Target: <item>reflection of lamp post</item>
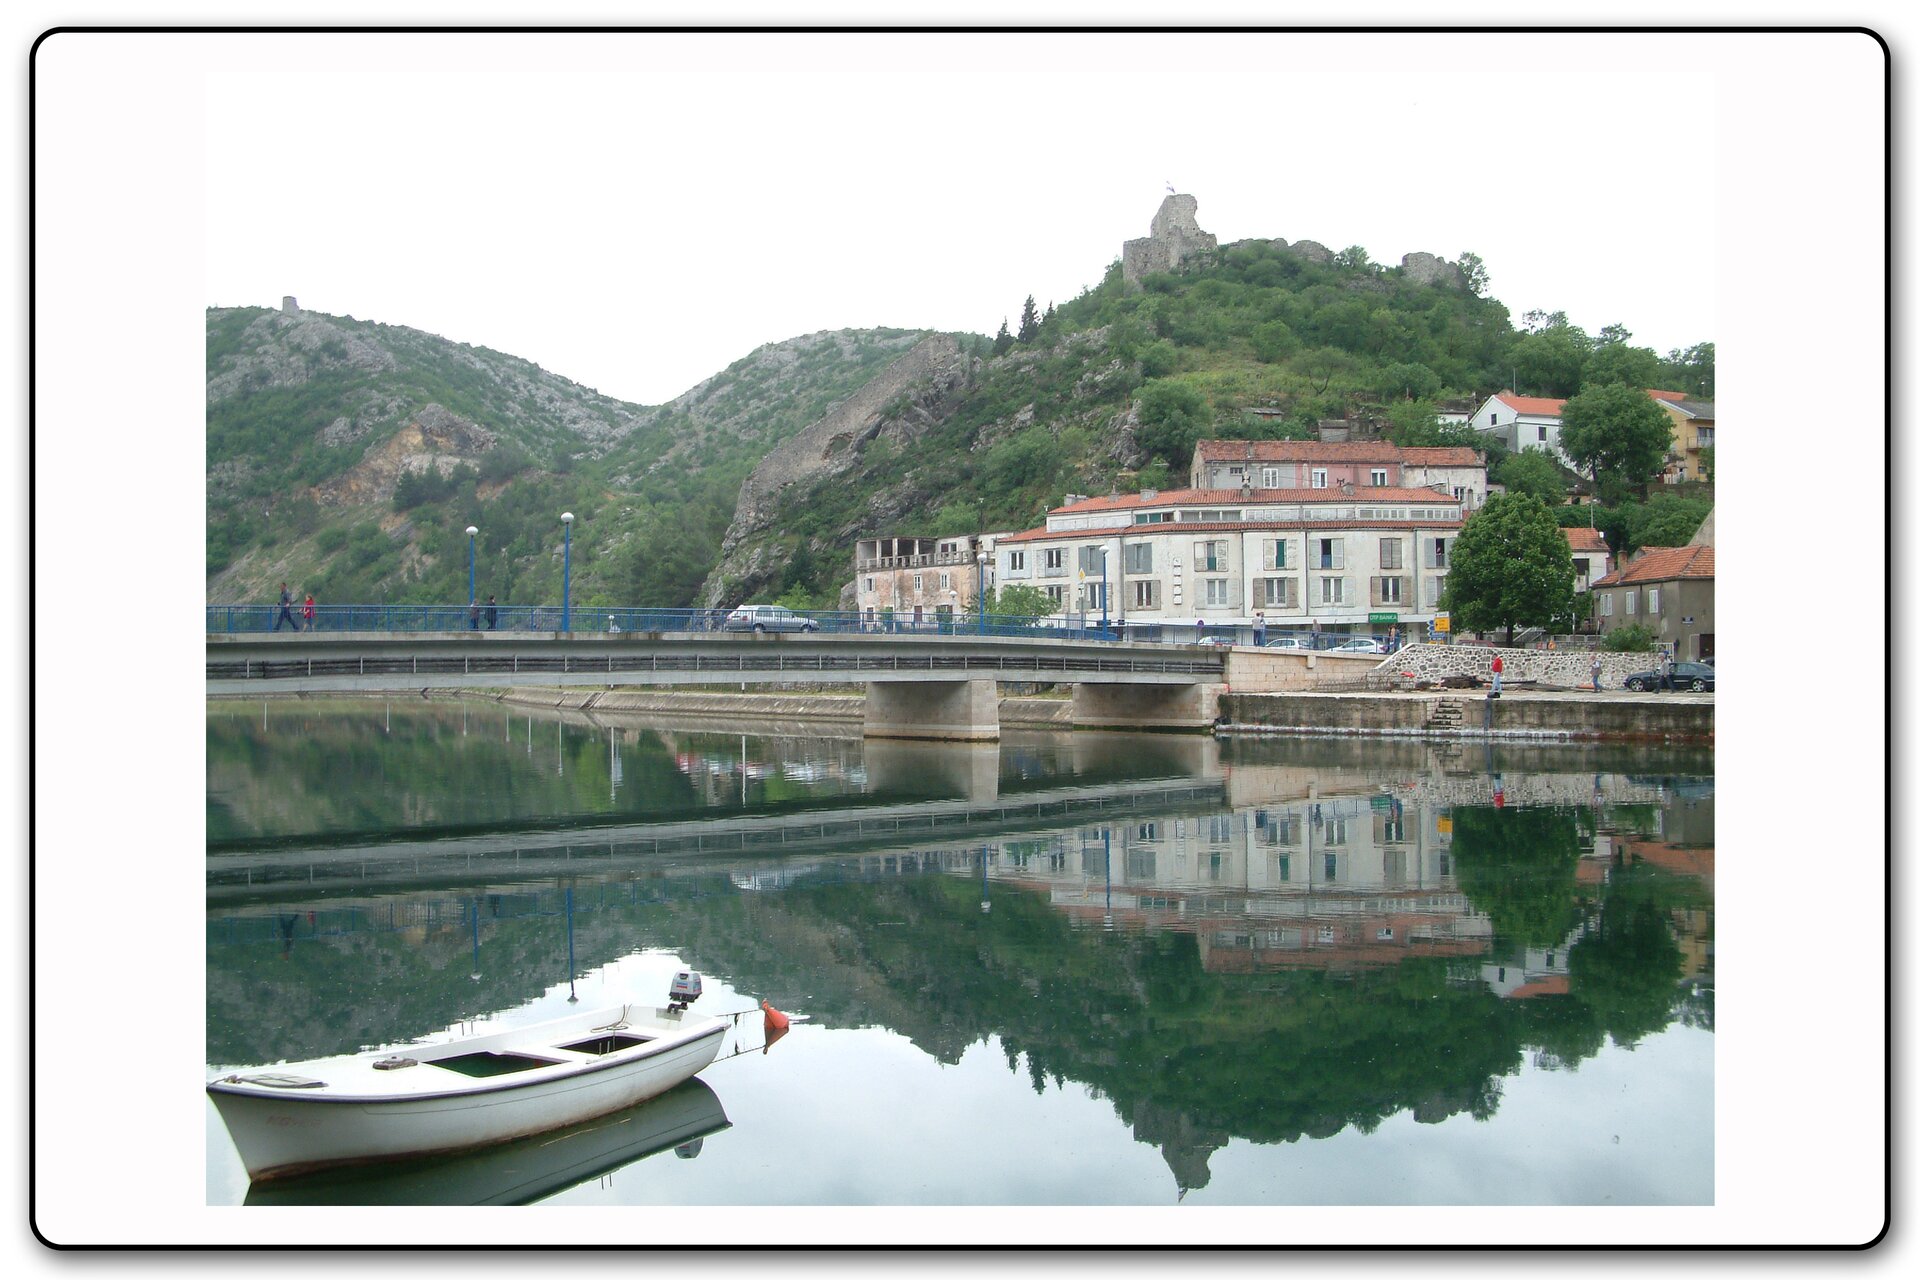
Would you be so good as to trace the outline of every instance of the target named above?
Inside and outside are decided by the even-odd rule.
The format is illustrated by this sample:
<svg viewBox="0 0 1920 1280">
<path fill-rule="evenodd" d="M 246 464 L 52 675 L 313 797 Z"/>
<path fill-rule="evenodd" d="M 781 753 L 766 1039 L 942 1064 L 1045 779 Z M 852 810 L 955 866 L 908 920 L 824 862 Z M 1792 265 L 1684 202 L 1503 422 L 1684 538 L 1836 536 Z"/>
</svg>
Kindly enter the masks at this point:
<svg viewBox="0 0 1920 1280">
<path fill-rule="evenodd" d="M 987 599 L 985 589 L 985 569 L 987 561 L 987 553 L 983 549 L 977 553 L 976 558 L 978 569 L 977 605 L 979 616 L 979 633 L 985 636 L 987 627 L 986 620 Z"/>
<path fill-rule="evenodd" d="M 472 611 L 476 601 L 475 576 L 475 541 L 478 531 L 477 526 L 469 525 L 466 530 L 469 541 L 469 619 L 472 624 Z"/>
<path fill-rule="evenodd" d="M 571 512 L 563 512 L 561 516 L 564 533 L 563 568 L 563 597 L 561 627 L 562 632 L 570 632 L 570 533 L 574 517 Z"/>
</svg>

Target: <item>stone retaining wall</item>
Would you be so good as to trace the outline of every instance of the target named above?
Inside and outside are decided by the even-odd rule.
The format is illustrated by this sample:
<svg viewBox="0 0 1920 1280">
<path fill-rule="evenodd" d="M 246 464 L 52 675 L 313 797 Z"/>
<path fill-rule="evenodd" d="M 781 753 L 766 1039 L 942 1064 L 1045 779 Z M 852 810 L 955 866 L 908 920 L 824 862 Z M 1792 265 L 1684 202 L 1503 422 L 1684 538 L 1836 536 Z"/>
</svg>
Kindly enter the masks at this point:
<svg viewBox="0 0 1920 1280">
<path fill-rule="evenodd" d="M 1451 695 L 1424 693 L 1348 695 L 1331 694 L 1309 695 L 1231 693 L 1220 697 L 1222 728 L 1228 732 L 1282 732 L 1605 740 L 1666 740 L 1712 743 L 1714 703 L 1703 695 L 1605 695 L 1589 700 L 1566 696 L 1488 699 L 1484 694 Z"/>
<path fill-rule="evenodd" d="M 1474 675 L 1490 683 L 1492 657 L 1497 652 L 1503 656 L 1504 682 L 1530 682 L 1558 688 L 1589 688 L 1591 684 L 1591 663 L 1596 651 L 1515 649 L 1487 646 L 1420 643 L 1407 646 L 1384 660 L 1377 670 L 1395 677 L 1410 670 L 1416 679 L 1437 683 L 1448 675 Z M 1601 651 L 1601 689 L 1621 689 L 1626 675 L 1658 667 L 1658 656 L 1651 653 L 1613 653 Z"/>
</svg>

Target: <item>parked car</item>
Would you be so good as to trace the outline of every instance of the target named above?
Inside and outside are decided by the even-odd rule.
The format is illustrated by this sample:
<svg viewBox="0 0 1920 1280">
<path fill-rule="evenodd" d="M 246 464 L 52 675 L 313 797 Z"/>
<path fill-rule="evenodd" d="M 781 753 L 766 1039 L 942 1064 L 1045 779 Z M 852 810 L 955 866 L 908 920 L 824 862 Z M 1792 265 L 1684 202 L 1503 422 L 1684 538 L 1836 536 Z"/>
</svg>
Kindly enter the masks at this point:
<svg viewBox="0 0 1920 1280">
<path fill-rule="evenodd" d="M 1715 684 L 1715 668 L 1703 663 L 1677 662 L 1673 664 L 1672 688 L 1696 691 L 1713 691 Z M 1624 682 L 1624 688 L 1641 692 L 1663 687 L 1663 675 L 1659 669 L 1629 673 Z"/>
<path fill-rule="evenodd" d="M 1218 647 L 1232 647 L 1236 642 L 1232 637 L 1218 635 L 1210 635 L 1202 638 L 1198 643 L 1209 646 Z"/>
<path fill-rule="evenodd" d="M 1337 653 L 1361 653 L 1384 654 L 1386 650 L 1384 643 L 1375 639 L 1364 637 L 1355 637 L 1333 647 L 1331 651 Z"/>
<path fill-rule="evenodd" d="M 1311 645 L 1307 642 L 1296 637 L 1283 637 L 1266 641 L 1263 647 L 1275 649 L 1306 652 L 1311 650 Z"/>
<path fill-rule="evenodd" d="M 794 612 L 782 606 L 774 605 L 746 605 L 734 610 L 727 616 L 724 626 L 725 630 L 762 632 L 779 631 L 816 631 L 819 627 L 817 620 Z"/>
</svg>

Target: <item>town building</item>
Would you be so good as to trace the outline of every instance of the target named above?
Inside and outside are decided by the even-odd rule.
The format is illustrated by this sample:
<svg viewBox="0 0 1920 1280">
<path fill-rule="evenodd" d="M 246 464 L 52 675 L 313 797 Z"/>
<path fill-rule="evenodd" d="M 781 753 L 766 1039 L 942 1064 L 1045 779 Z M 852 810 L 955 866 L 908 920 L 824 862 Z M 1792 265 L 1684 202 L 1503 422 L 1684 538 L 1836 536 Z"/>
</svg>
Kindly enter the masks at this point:
<svg viewBox="0 0 1920 1280">
<path fill-rule="evenodd" d="M 1488 491 L 1485 454 L 1466 447 L 1399 447 L 1385 441 L 1209 440 L 1196 444 L 1189 479 L 1193 489 L 1325 489 L 1348 485 L 1360 487 L 1431 488 L 1455 498 L 1469 511 L 1484 505 Z"/>
<path fill-rule="evenodd" d="M 1079 499 L 1047 512 L 1045 527 L 997 537 L 993 551 L 995 580 L 1004 585 L 1023 583 L 1047 591 L 1060 615 L 1094 622 L 1103 616 L 1139 638 L 1190 638 L 1202 625 L 1214 634 L 1248 638 L 1257 613 L 1270 633 L 1284 631 L 1386 634 L 1395 628 L 1408 640 L 1432 624 L 1445 584 L 1449 552 L 1467 514 L 1461 499 L 1426 488 L 1333 482 L 1330 471 L 1324 487 L 1199 488 Z"/>
<path fill-rule="evenodd" d="M 880 537 L 858 540 L 855 551 L 855 606 L 865 622 L 894 621 L 933 625 L 972 610 L 980 593 L 982 576 L 990 576 L 992 535 L 957 535 L 940 538 L 914 537 Z"/>
<path fill-rule="evenodd" d="M 1658 644 L 1669 648 L 1679 660 L 1703 661 L 1714 656 L 1714 548 L 1708 544 L 1682 547 L 1647 547 L 1616 569 L 1591 583 L 1594 600 L 1593 620 L 1602 634 L 1635 624 L 1653 629 Z"/>
<path fill-rule="evenodd" d="M 1662 477 L 1667 483 L 1704 482 L 1710 480 L 1701 452 L 1713 448 L 1715 432 L 1714 405 L 1712 401 L 1669 397 L 1668 393 L 1651 393 L 1673 420 L 1673 443 L 1670 463 Z"/>
<path fill-rule="evenodd" d="M 1612 555 L 1603 535 L 1593 527 L 1569 527 L 1562 530 L 1568 541 L 1575 572 L 1575 593 L 1588 591 L 1593 581 L 1609 573 Z"/>
<path fill-rule="evenodd" d="M 1561 415 L 1565 399 L 1518 395 L 1510 390 L 1503 390 L 1488 398 L 1473 415 L 1469 424 L 1475 430 L 1500 440 L 1509 453 L 1517 453 L 1529 448 L 1544 448 L 1564 465 L 1571 466 L 1571 460 L 1560 445 Z"/>
</svg>

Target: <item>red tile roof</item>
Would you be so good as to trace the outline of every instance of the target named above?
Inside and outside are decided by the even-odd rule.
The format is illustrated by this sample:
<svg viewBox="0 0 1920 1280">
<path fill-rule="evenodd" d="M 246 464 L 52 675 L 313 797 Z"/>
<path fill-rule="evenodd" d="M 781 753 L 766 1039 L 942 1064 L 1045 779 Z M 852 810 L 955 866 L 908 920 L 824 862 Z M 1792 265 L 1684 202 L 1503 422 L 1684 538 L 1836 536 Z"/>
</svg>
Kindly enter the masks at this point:
<svg viewBox="0 0 1920 1280">
<path fill-rule="evenodd" d="M 1400 449 L 1401 459 L 1405 464 L 1425 466 L 1471 466 L 1484 465 L 1485 457 L 1480 451 L 1465 446 L 1415 446 Z"/>
<path fill-rule="evenodd" d="M 1678 401 L 1690 398 L 1686 392 L 1648 389 L 1647 394 L 1654 399 L 1668 401 Z"/>
<path fill-rule="evenodd" d="M 1396 462 L 1401 460 L 1403 451 L 1393 444 L 1383 441 L 1334 442 L 1287 440 L 1205 440 L 1196 443 L 1196 452 L 1203 461 L 1228 462 L 1250 460 L 1260 462 Z"/>
<path fill-rule="evenodd" d="M 1497 393 L 1497 398 L 1518 413 L 1550 417 L 1560 417 L 1565 399 L 1522 396 L 1507 390 Z"/>
<path fill-rule="evenodd" d="M 1714 575 L 1714 548 L 1707 546 L 1643 548 L 1633 559 L 1592 583 L 1592 588 L 1679 579 L 1712 579 Z"/>
<path fill-rule="evenodd" d="M 1354 519 L 1332 520 L 1220 521 L 1126 525 L 1092 529 L 1052 530 L 1041 528 L 998 537 L 996 544 L 1049 540 L 1096 540 L 1118 536 L 1131 537 L 1167 533 L 1202 535 L 1216 531 L 1227 532 L 1266 530 L 1291 531 L 1310 530 L 1459 529 L 1464 521 L 1457 518 L 1439 518 L 1420 520 Z"/>
<path fill-rule="evenodd" d="M 1338 487 L 1244 490 L 1237 488 L 1161 490 L 1150 498 L 1143 494 L 1115 495 L 1092 498 L 1053 509 L 1048 514 L 1081 513 L 1149 507 L 1213 507 L 1225 505 L 1240 506 L 1250 504 L 1352 502 L 1410 502 L 1457 505 L 1459 499 L 1429 488 L 1355 486 L 1350 495 Z"/>
<path fill-rule="evenodd" d="M 1585 527 L 1572 527 L 1563 529 L 1572 551 L 1593 552 L 1606 552 L 1610 550 L 1602 535 L 1597 529 Z"/>
</svg>

